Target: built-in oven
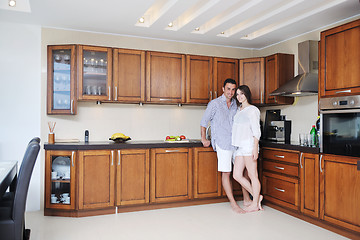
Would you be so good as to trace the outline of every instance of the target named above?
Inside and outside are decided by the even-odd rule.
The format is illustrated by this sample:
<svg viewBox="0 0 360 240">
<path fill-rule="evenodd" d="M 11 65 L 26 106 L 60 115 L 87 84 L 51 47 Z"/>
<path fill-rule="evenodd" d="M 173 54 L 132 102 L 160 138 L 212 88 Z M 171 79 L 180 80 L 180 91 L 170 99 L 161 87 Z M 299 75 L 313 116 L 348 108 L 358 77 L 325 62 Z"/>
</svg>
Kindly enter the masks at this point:
<svg viewBox="0 0 360 240">
<path fill-rule="evenodd" d="M 321 136 L 320 147 L 320 152 L 327 154 L 333 154 L 360 157 L 360 96 L 345 96 L 343 97 L 325 98 L 320 100 L 319 104 L 321 119 L 320 132 Z"/>
</svg>

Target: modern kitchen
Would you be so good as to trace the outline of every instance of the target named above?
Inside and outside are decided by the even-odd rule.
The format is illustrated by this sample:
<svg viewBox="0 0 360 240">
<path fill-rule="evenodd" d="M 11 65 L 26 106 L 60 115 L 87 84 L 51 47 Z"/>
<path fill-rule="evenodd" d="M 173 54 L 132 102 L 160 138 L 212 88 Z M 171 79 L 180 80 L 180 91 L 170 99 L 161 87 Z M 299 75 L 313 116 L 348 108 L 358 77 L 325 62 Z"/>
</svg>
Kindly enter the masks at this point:
<svg viewBox="0 0 360 240">
<path fill-rule="evenodd" d="M 14 8 L 8 0 L 1 0 L 0 10 L 1 52 L 0 68 L 3 73 L 1 101 L 5 109 L 1 119 L 0 162 L 16 160 L 19 170 L 25 149 L 32 137 L 41 137 L 40 150 L 32 174 L 26 201 L 25 228 L 31 230 L 30 239 L 144 239 L 206 239 L 247 237 L 251 239 L 360 239 L 360 154 L 359 150 L 360 126 L 359 114 L 360 104 L 360 2 L 355 0 L 310 1 L 304 0 L 285 1 L 233 0 L 184 1 L 180 0 L 124 1 L 100 3 L 85 1 L 53 3 L 36 0 L 17 0 Z M 259 108 L 262 130 L 258 167 L 264 211 L 242 214 L 232 212 L 222 185 L 215 152 L 201 143 L 200 122 L 208 103 L 222 94 L 223 81 L 230 77 L 240 85 L 249 85 L 254 103 Z M 241 187 L 234 179 L 233 192 L 240 205 L 242 201 Z"/>
</svg>

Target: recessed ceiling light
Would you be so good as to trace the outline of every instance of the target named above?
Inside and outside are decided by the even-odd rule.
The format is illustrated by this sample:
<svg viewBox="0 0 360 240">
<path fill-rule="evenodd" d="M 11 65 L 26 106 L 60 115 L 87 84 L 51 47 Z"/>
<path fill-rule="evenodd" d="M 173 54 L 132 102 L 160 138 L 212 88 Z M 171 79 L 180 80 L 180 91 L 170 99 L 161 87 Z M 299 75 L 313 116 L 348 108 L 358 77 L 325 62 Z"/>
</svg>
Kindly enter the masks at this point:
<svg viewBox="0 0 360 240">
<path fill-rule="evenodd" d="M 196 30 L 194 31 L 200 31 L 200 28 L 198 27 L 194 29 Z"/>
<path fill-rule="evenodd" d="M 140 23 L 144 23 L 145 21 L 144 17 L 141 17 L 139 20 Z"/>
<path fill-rule="evenodd" d="M 11 7 L 15 7 L 16 5 L 16 1 L 14 0 L 9 0 L 8 5 Z"/>
<path fill-rule="evenodd" d="M 219 33 L 223 35 L 226 33 L 224 32 Z"/>
<path fill-rule="evenodd" d="M 173 27 L 173 22 L 170 22 L 168 25 L 168 27 Z"/>
</svg>

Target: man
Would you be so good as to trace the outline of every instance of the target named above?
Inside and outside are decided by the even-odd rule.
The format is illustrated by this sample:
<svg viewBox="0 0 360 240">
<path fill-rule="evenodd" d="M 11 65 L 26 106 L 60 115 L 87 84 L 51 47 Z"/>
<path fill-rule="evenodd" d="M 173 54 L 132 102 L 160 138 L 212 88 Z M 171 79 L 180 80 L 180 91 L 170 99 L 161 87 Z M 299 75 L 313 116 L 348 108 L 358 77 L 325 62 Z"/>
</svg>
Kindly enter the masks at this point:
<svg viewBox="0 0 360 240">
<path fill-rule="evenodd" d="M 229 78 L 224 81 L 223 90 L 223 94 L 219 97 L 209 102 L 200 124 L 201 132 L 201 140 L 204 147 L 210 147 L 210 141 L 206 139 L 206 128 L 210 121 L 211 129 L 211 144 L 213 148 L 217 153 L 218 163 L 218 171 L 222 172 L 222 184 L 233 210 L 238 213 L 243 213 L 245 212 L 236 202 L 233 195 L 232 186 L 230 176 L 232 169 L 232 157 L 235 149 L 231 144 L 233 116 L 236 114 L 237 108 L 236 102 L 233 98 L 236 88 L 236 81 Z M 244 205 L 248 205 L 251 201 L 248 193 L 243 187 Z"/>
</svg>

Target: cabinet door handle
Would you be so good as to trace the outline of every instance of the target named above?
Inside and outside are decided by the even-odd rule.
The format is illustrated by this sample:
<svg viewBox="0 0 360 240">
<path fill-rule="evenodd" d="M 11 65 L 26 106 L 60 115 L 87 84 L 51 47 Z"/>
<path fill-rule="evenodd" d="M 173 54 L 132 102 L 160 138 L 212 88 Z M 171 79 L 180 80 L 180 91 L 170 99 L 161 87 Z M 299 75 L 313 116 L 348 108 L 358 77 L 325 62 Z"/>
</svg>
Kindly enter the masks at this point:
<svg viewBox="0 0 360 240">
<path fill-rule="evenodd" d="M 121 161 L 121 154 L 120 156 L 121 153 L 119 149 L 118 151 L 118 164 L 120 167 Z"/>
<path fill-rule="evenodd" d="M 321 168 L 322 160 L 323 155 L 320 155 L 319 166 L 321 174 L 323 171 L 322 166 Z"/>
<path fill-rule="evenodd" d="M 303 152 L 301 152 L 300 159 L 300 167 L 303 168 L 302 161 Z"/>
<path fill-rule="evenodd" d="M 111 100 L 111 87 L 109 85 L 108 90 L 108 96 L 109 96 L 108 100 Z"/>
<path fill-rule="evenodd" d="M 215 95 L 215 98 L 217 98 L 217 91 L 214 91 Z"/>
<path fill-rule="evenodd" d="M 282 155 L 274 155 L 275 157 L 282 158 L 286 158 Z"/>
<path fill-rule="evenodd" d="M 111 164 L 113 167 L 114 159 L 114 151 L 111 151 L 112 158 L 112 162 Z"/>
<path fill-rule="evenodd" d="M 163 101 L 171 101 L 173 99 L 169 99 L 161 98 L 158 100 Z"/>
<path fill-rule="evenodd" d="M 212 91 L 209 92 L 210 96 L 210 100 L 212 100 Z"/>
<path fill-rule="evenodd" d="M 281 192 L 285 192 L 285 190 L 283 189 L 281 189 L 274 187 L 274 189 Z"/>
<path fill-rule="evenodd" d="M 74 114 L 73 108 L 74 100 L 71 100 L 71 107 L 70 105 L 71 114 Z"/>
<path fill-rule="evenodd" d="M 72 151 L 71 159 L 72 163 L 72 167 L 74 167 L 74 157 L 75 151 Z"/>
<path fill-rule="evenodd" d="M 115 97 L 115 101 L 117 101 L 117 94 L 118 94 L 117 90 L 117 86 L 115 86 L 115 94 L 114 92 Z"/>
<path fill-rule="evenodd" d="M 165 152 L 179 152 L 179 150 L 165 150 Z"/>
<path fill-rule="evenodd" d="M 263 103 L 263 92 L 261 90 L 260 99 L 260 103 Z"/>
<path fill-rule="evenodd" d="M 280 170 L 284 170 L 286 168 L 275 166 L 273 167 Z"/>
<path fill-rule="evenodd" d="M 346 90 L 338 91 L 337 90 L 336 94 L 339 93 L 351 93 L 351 89 Z"/>
</svg>

